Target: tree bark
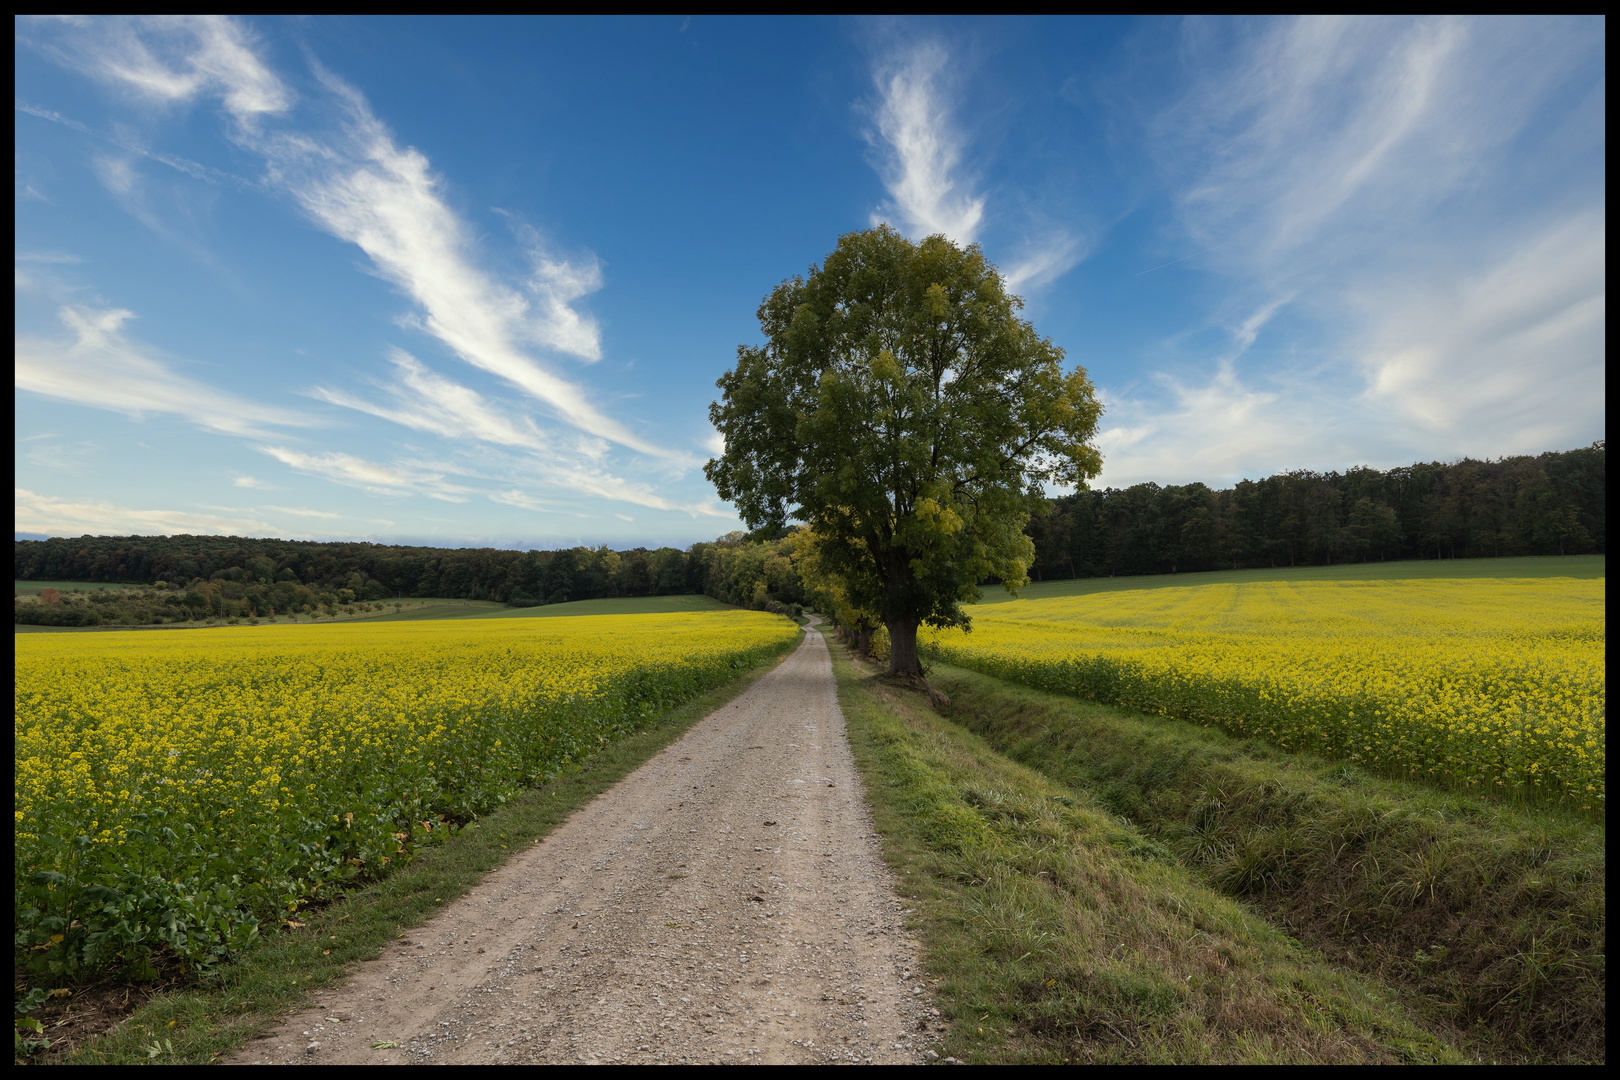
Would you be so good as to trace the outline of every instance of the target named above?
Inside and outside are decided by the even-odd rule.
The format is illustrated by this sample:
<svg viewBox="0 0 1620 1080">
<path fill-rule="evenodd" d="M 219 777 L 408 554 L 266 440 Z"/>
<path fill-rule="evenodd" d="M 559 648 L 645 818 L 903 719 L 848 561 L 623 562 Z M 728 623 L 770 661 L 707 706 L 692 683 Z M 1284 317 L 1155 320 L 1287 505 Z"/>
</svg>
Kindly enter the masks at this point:
<svg viewBox="0 0 1620 1080">
<path fill-rule="evenodd" d="M 864 617 L 857 621 L 855 628 L 857 651 L 859 655 L 865 656 L 870 654 L 871 635 L 874 627 L 869 624 Z"/>
<path fill-rule="evenodd" d="M 922 672 L 917 647 L 918 620 L 912 619 L 885 623 L 889 635 L 890 647 L 890 658 L 889 675 L 912 675 L 921 676 Z"/>
</svg>

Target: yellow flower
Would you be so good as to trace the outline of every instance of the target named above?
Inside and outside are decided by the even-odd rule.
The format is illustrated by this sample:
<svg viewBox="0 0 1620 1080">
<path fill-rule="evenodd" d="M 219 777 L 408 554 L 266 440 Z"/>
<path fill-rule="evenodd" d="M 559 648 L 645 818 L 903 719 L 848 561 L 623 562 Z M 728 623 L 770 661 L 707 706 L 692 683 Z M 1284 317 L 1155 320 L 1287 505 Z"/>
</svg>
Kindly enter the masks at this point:
<svg viewBox="0 0 1620 1080">
<path fill-rule="evenodd" d="M 1605 792 L 1605 581 L 1471 579 L 1382 582 L 1265 582 L 1169 587 L 981 604 L 973 609 L 973 632 L 945 631 L 937 637 L 943 659 L 1057 692 L 1104 698 L 1136 709 L 1272 739 L 1284 745 L 1305 737 L 1324 747 L 1360 746 L 1359 759 L 1388 772 L 1418 776 L 1467 774 L 1458 784 L 1482 779 L 1509 789 L 1541 784 L 1591 809 Z"/>
<path fill-rule="evenodd" d="M 754 611 L 683 614 L 275 627 L 175 634 L 29 635 L 16 642 L 14 672 L 14 859 L 20 868 L 53 867 L 84 882 L 153 872 L 211 887 L 231 904 L 266 919 L 287 902 L 401 850 L 395 833 L 426 817 L 464 817 L 496 804 L 522 784 L 554 775 L 573 759 L 788 646 L 799 632 L 788 620 Z M 352 812 L 354 825 L 332 844 L 331 816 Z M 79 835 L 95 841 L 91 851 L 72 848 Z M 273 882 L 256 894 L 247 883 Z"/>
</svg>

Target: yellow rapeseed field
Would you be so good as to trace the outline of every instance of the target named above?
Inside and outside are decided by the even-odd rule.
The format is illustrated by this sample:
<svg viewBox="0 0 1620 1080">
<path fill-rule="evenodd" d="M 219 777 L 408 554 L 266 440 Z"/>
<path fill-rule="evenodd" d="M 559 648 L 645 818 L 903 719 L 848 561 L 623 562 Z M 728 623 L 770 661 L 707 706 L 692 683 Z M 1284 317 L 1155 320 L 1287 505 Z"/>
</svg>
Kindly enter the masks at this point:
<svg viewBox="0 0 1620 1080">
<path fill-rule="evenodd" d="M 1605 581 L 1564 578 L 1474 579 L 1390 581 L 1261 582 L 1156 588 L 981 605 L 972 609 L 972 631 L 938 634 L 942 659 L 1030 685 L 1184 719 L 1452 786 L 1510 792 L 1571 803 L 1589 813 L 1602 813 L 1605 803 Z"/>
<path fill-rule="evenodd" d="M 265 919 L 283 917 L 318 890 L 359 874 L 379 872 L 460 821 L 507 800 L 520 786 L 540 781 L 655 715 L 782 651 L 798 634 L 791 622 L 762 612 L 726 611 L 686 614 L 267 627 L 205 631 L 16 636 L 15 642 L 15 876 L 18 943 L 53 966 L 145 965 L 156 947 L 205 964 L 246 943 Z"/>
</svg>

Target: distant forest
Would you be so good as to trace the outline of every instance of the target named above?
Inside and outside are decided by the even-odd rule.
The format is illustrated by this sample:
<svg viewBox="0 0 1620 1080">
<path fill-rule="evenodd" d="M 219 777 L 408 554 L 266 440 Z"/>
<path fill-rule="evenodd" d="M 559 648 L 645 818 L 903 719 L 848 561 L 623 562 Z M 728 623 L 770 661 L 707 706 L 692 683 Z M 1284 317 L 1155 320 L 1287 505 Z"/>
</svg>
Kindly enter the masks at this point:
<svg viewBox="0 0 1620 1080">
<path fill-rule="evenodd" d="M 1422 463 L 1386 471 L 1356 467 L 1344 473 L 1295 471 L 1214 491 L 1201 483 L 1164 487 L 1149 482 L 1122 489 L 1087 490 L 1051 501 L 1047 513 L 1033 517 L 1028 529 L 1037 550 L 1032 579 L 1154 574 L 1223 569 L 1327 564 L 1371 560 L 1605 553 L 1606 447 L 1601 441 L 1583 449 L 1496 460 Z"/>
<path fill-rule="evenodd" d="M 1290 472 L 1216 491 L 1202 484 L 1091 490 L 1053 500 L 1028 526 L 1036 548 L 1032 579 L 1168 573 L 1230 568 L 1321 564 L 1366 560 L 1605 552 L 1605 444 L 1575 450 L 1491 461 L 1418 464 L 1385 472 L 1359 467 L 1344 473 Z M 784 541 L 732 535 L 686 548 L 530 550 L 458 549 L 209 536 L 87 537 L 15 542 L 16 579 L 161 584 L 176 595 L 167 604 L 174 621 L 202 610 L 246 616 L 408 597 L 487 599 L 521 607 L 603 597 L 700 593 L 745 606 L 805 603 L 804 591 Z"/>
</svg>

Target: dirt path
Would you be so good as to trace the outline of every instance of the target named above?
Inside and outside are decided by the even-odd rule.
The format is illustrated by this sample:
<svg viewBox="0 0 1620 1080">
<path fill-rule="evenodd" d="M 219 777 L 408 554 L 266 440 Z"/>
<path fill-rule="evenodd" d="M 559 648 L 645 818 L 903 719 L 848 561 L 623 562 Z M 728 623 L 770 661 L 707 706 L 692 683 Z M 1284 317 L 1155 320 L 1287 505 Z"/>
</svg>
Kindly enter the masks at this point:
<svg viewBox="0 0 1620 1080">
<path fill-rule="evenodd" d="M 791 657 L 602 796 L 338 987 L 242 1051 L 232 1063 L 297 1063 L 920 1062 L 931 1058 L 938 1017 L 913 966 L 914 945 L 903 932 L 903 910 L 879 851 L 849 747 L 824 640 L 814 628 Z"/>
</svg>

